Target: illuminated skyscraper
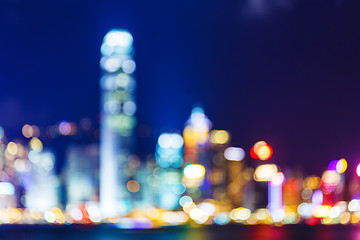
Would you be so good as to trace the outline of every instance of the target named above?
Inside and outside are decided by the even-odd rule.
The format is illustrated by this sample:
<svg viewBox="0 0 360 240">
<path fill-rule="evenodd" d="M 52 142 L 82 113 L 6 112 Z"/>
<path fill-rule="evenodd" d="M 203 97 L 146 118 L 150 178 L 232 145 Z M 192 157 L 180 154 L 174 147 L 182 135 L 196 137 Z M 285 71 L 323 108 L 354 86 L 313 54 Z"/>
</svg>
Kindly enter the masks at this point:
<svg viewBox="0 0 360 240">
<path fill-rule="evenodd" d="M 24 172 L 24 187 L 26 192 L 25 203 L 26 207 L 32 210 L 43 212 L 49 210 L 53 207 L 58 206 L 58 193 L 59 181 L 55 173 L 54 168 L 55 160 L 55 156 L 52 152 L 44 150 L 40 151 L 41 150 L 36 151 L 32 150 L 28 153 L 28 157 L 31 163 L 30 171 Z"/>
<path fill-rule="evenodd" d="M 99 149 L 98 145 L 92 144 L 87 145 L 72 145 L 67 148 L 66 155 L 66 163 L 65 174 L 67 201 L 67 205 L 74 206 L 78 207 L 86 202 L 92 201 L 96 201 L 98 196 L 97 190 L 98 188 L 98 157 Z"/>
<path fill-rule="evenodd" d="M 196 202 L 201 198 L 203 194 L 202 189 L 207 189 L 209 182 L 207 181 L 207 177 L 209 170 L 208 166 L 209 142 L 209 131 L 211 128 L 211 122 L 205 114 L 203 108 L 197 107 L 192 110 L 189 120 L 185 123 L 185 127 L 183 131 L 184 149 L 184 175 L 183 182 L 187 188 L 187 194 Z"/>
<path fill-rule="evenodd" d="M 136 111 L 136 105 L 134 99 L 134 92 L 136 83 L 132 75 L 135 70 L 135 63 L 133 60 L 133 38 L 131 34 L 124 30 L 112 30 L 105 35 L 101 49 L 102 57 L 100 61 L 100 65 L 102 69 L 102 76 L 100 81 L 101 93 L 101 130 L 100 153 L 100 206 L 104 217 L 109 217 L 123 214 L 129 211 L 128 205 L 129 200 L 124 173 L 131 151 L 133 143 L 133 130 L 136 124 L 136 119 L 134 115 Z"/>
<path fill-rule="evenodd" d="M 161 208 L 169 210 L 173 210 L 179 207 L 179 200 L 182 194 L 185 192 L 186 188 L 184 184 L 181 181 L 182 174 L 179 168 L 183 165 L 183 139 L 180 134 L 174 133 L 165 133 L 160 135 L 157 145 L 155 155 L 157 164 L 159 167 L 157 170 L 160 180 L 157 186 L 157 199 L 156 204 Z"/>
</svg>

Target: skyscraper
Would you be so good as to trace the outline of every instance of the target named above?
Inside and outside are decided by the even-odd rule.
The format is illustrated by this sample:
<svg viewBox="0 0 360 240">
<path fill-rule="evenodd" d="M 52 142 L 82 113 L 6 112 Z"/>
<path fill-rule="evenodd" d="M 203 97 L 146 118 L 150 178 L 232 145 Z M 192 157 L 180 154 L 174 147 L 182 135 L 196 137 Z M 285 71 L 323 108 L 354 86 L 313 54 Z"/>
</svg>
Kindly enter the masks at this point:
<svg viewBox="0 0 360 240">
<path fill-rule="evenodd" d="M 101 128 L 100 151 L 100 206 L 102 211 L 103 217 L 110 217 L 127 213 L 129 210 L 129 193 L 126 189 L 126 178 L 124 173 L 127 165 L 127 160 L 131 153 L 133 142 L 133 131 L 136 124 L 136 119 L 134 115 L 136 111 L 136 106 L 134 98 L 134 92 L 136 85 L 133 75 L 136 66 L 133 60 L 133 37 L 127 30 L 111 30 L 105 35 L 101 49 L 102 56 L 100 61 L 100 65 L 102 69 L 102 76 L 100 81 L 101 93 Z"/>
</svg>

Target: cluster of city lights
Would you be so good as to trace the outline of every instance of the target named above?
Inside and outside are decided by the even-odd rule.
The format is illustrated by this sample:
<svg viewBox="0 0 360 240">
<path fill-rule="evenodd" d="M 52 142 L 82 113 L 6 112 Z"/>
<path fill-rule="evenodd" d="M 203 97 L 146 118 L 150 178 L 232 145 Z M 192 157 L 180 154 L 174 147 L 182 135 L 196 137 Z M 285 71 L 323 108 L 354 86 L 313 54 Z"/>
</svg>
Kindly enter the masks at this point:
<svg viewBox="0 0 360 240">
<path fill-rule="evenodd" d="M 148 228 L 189 224 L 206 225 L 213 224 L 222 225 L 231 223 L 248 225 L 261 224 L 272 224 L 277 225 L 302 223 L 311 224 L 354 224 L 360 222 L 360 184 L 357 179 L 351 179 L 345 186 L 345 178 L 348 167 L 347 161 L 342 159 L 330 161 L 327 170 L 320 176 L 312 175 L 304 178 L 287 170 L 283 170 L 271 159 L 273 152 L 272 147 L 264 141 L 256 142 L 248 152 L 242 148 L 230 145 L 231 134 L 224 130 L 211 130 L 211 123 L 201 108 L 195 108 L 187 122 L 182 135 L 177 132 L 161 134 L 158 139 L 155 156 L 142 163 L 133 154 L 129 162 L 129 172 L 133 172 L 124 183 L 132 202 L 125 213 L 107 217 L 103 216 L 100 204 L 96 195 L 98 191 L 92 191 L 93 195 L 83 200 L 84 196 L 73 197 L 66 205 L 60 204 L 58 190 L 61 184 L 59 177 L 54 173 L 55 156 L 41 140 L 42 136 L 46 138 L 49 127 L 42 133 L 39 127 L 27 124 L 22 127 L 22 138 L 7 142 L 3 129 L 1 127 L 0 158 L 2 169 L 0 173 L 0 195 L 2 199 L 0 209 L 0 223 L 6 224 L 21 223 L 31 224 L 36 223 L 58 224 L 89 223 L 95 224 L 108 223 L 120 228 Z M 62 121 L 57 124 L 56 134 L 67 136 L 77 128 L 78 124 Z M 72 176 L 74 184 L 81 184 L 82 180 Z M 77 189 L 74 193 L 70 191 L 69 195 L 83 194 Z M 94 177 L 85 175 L 91 181 L 100 181 Z M 346 193 L 352 197 L 346 202 Z M 72 162 L 81 161 L 73 156 Z M 81 185 L 86 193 L 86 185 Z M 357 176 L 359 169 L 360 163 L 356 170 Z"/>
<path fill-rule="evenodd" d="M 194 107 L 182 131 L 178 130 L 159 134 L 154 153 L 143 159 L 132 153 L 134 135 L 136 106 L 134 94 L 136 84 L 133 74 L 136 68 L 133 58 L 133 38 L 129 32 L 122 30 L 113 30 L 106 35 L 102 44 L 100 65 L 103 73 L 100 81 L 101 95 L 101 113 L 100 128 L 94 128 L 90 119 L 84 118 L 79 123 L 64 121 L 42 128 L 28 123 L 21 128 L 22 136 L 13 140 L 7 140 L 4 129 L 0 127 L 0 224 L 96 224 L 107 223 L 119 228 L 155 228 L 164 226 L 191 225 L 223 225 L 231 223 L 248 225 L 269 224 L 280 226 L 286 224 L 360 224 L 360 180 L 349 173 L 348 164 L 344 158 L 330 161 L 327 169 L 321 176 L 311 175 L 305 177 L 303 173 L 281 168 L 273 157 L 273 148 L 266 141 L 258 141 L 249 149 L 231 145 L 231 135 L 228 131 L 212 129 L 212 123 L 201 107 Z M 64 151 L 65 163 L 61 173 L 57 174 L 55 167 L 58 156 L 51 150 L 53 139 L 72 136 L 77 139 L 84 138 L 90 141 L 72 142 Z M 355 170 L 360 178 L 360 163 Z"/>
</svg>

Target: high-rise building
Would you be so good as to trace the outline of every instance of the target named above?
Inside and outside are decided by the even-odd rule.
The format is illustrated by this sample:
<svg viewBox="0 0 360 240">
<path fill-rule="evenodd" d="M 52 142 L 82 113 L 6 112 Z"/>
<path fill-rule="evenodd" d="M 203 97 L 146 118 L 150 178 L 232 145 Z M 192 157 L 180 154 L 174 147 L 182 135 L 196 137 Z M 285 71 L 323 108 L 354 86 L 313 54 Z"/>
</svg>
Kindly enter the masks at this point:
<svg viewBox="0 0 360 240">
<path fill-rule="evenodd" d="M 66 160 L 65 175 L 67 203 L 68 206 L 73 206 L 77 207 L 86 202 L 98 200 L 98 172 L 99 166 L 98 157 L 99 149 L 98 145 L 94 144 L 87 145 L 72 145 L 67 148 L 66 155 Z"/>
<path fill-rule="evenodd" d="M 205 114 L 203 108 L 197 107 L 192 110 L 190 118 L 185 124 L 185 127 L 183 131 L 184 149 L 184 177 L 182 181 L 185 185 L 187 189 L 185 194 L 190 196 L 195 202 L 199 202 L 202 198 L 207 197 L 203 194 L 207 189 L 209 184 L 208 180 L 209 166 L 209 131 L 211 128 L 211 122 Z"/>
<path fill-rule="evenodd" d="M 110 217 L 124 214 L 128 211 L 129 193 L 126 189 L 126 184 L 127 180 L 124 174 L 133 144 L 133 131 L 136 124 L 136 119 L 134 115 L 136 111 L 136 106 L 134 96 L 134 92 L 136 85 L 133 75 L 136 66 L 133 57 L 133 37 L 128 31 L 122 30 L 112 30 L 105 35 L 101 49 L 102 56 L 100 61 L 100 65 L 102 70 L 102 76 L 100 81 L 101 93 L 101 117 L 100 162 L 100 205 L 102 213 L 104 217 Z"/>
<path fill-rule="evenodd" d="M 58 196 L 59 180 L 56 175 L 54 170 L 55 160 L 55 155 L 50 151 L 42 150 L 44 151 L 36 151 L 32 150 L 28 153 L 28 157 L 31 163 L 31 169 L 24 177 L 24 187 L 26 192 L 25 201 L 25 206 L 30 209 L 35 211 L 44 212 L 54 207 L 58 206 L 59 202 L 58 200 Z"/>
<path fill-rule="evenodd" d="M 159 138 L 156 149 L 156 153 L 155 155 L 157 164 L 159 168 L 157 170 L 158 175 L 161 180 L 157 185 L 156 191 L 157 195 L 156 204 L 161 208 L 169 210 L 173 210 L 179 207 L 179 199 L 186 189 L 185 185 L 181 182 L 182 174 L 180 169 L 183 164 L 183 139 L 180 134 L 174 133 L 162 133 Z"/>
</svg>

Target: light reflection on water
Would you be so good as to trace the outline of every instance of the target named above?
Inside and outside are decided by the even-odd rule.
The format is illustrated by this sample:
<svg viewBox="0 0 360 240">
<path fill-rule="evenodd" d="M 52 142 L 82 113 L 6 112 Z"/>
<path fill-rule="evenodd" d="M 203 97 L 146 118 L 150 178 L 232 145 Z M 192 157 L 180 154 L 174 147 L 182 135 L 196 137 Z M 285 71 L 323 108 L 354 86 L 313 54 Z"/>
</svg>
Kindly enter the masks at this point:
<svg viewBox="0 0 360 240">
<path fill-rule="evenodd" d="M 142 230 L 130 230 L 112 229 L 105 227 L 84 226 L 80 227 L 24 227 L 20 226 L 0 227 L 0 239 L 53 240 L 63 239 L 70 240 L 78 240 L 82 239 L 91 240 L 184 240 L 216 240 L 214 239 L 227 240 L 309 240 L 313 239 L 320 240 L 360 240 L 360 226 L 317 226 L 294 225 L 282 227 L 262 226 L 212 226 L 197 228 L 188 228 L 186 227 L 176 228 Z"/>
</svg>

